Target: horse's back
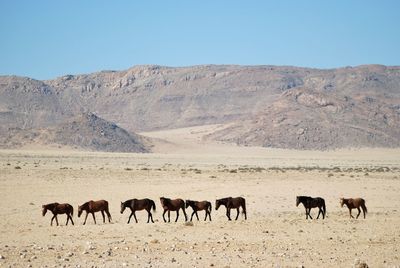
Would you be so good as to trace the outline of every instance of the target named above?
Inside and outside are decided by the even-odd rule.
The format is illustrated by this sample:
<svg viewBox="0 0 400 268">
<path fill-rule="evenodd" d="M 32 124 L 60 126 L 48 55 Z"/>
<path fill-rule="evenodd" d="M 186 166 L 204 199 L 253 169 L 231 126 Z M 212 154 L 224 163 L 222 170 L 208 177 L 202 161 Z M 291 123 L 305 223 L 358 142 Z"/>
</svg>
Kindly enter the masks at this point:
<svg viewBox="0 0 400 268">
<path fill-rule="evenodd" d="M 364 205 L 365 205 L 365 200 L 362 198 L 354 198 L 353 201 L 354 205 L 359 205 L 357 206 Z"/>
<path fill-rule="evenodd" d="M 71 205 L 67 203 L 58 204 L 60 203 L 54 203 L 56 204 L 56 208 L 57 212 L 61 214 L 66 213 L 70 213 L 73 209 L 72 205 Z"/>
<path fill-rule="evenodd" d="M 89 206 L 90 210 L 97 211 L 99 211 L 105 209 L 109 210 L 108 209 L 108 201 L 104 200 L 100 200 L 96 201 L 91 200 L 90 202 L 89 200 Z"/>
</svg>

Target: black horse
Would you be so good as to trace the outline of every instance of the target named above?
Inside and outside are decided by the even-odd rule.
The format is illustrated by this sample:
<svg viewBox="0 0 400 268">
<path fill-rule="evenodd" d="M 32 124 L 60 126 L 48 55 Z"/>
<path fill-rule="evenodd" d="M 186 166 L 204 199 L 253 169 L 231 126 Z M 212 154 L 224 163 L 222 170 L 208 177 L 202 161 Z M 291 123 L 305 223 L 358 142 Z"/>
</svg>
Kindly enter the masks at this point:
<svg viewBox="0 0 400 268">
<path fill-rule="evenodd" d="M 310 214 L 311 209 L 314 208 L 318 207 L 319 208 L 319 212 L 317 218 L 317 220 L 322 212 L 323 219 L 325 218 L 326 210 L 325 201 L 323 198 L 319 197 L 313 198 L 309 196 L 297 196 L 296 199 L 296 206 L 298 206 L 301 202 L 304 206 L 306 211 L 306 218 L 307 220 L 309 216 L 311 220 L 312 218 L 312 216 Z"/>
<path fill-rule="evenodd" d="M 131 214 L 130 215 L 127 223 L 129 224 L 131 217 L 134 216 L 136 223 L 138 222 L 136 216 L 135 212 L 139 210 L 146 210 L 148 214 L 147 224 L 151 219 L 152 223 L 154 223 L 151 211 L 151 209 L 156 210 L 155 202 L 153 200 L 149 199 L 145 198 L 147 199 L 131 199 L 124 202 L 121 202 L 121 215 L 128 206 L 131 210 Z"/>
<path fill-rule="evenodd" d="M 243 215 L 244 213 L 245 220 L 247 220 L 247 215 L 246 208 L 245 199 L 241 197 L 231 198 L 233 197 L 226 197 L 228 198 L 217 199 L 216 202 L 216 211 L 222 205 L 226 207 L 226 215 L 229 221 L 231 220 L 230 214 L 230 210 L 232 209 L 236 209 L 237 211 L 236 219 L 234 220 L 237 220 L 239 216 L 239 209 L 241 206 L 242 210 Z"/>
</svg>

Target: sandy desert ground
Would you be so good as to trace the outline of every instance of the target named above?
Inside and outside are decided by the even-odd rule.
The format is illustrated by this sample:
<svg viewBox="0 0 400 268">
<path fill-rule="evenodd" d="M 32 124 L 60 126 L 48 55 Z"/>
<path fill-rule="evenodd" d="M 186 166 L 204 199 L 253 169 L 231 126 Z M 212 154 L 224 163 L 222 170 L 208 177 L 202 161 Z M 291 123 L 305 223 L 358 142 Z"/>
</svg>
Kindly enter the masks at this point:
<svg viewBox="0 0 400 268">
<path fill-rule="evenodd" d="M 225 144 L 205 144 L 200 137 L 208 131 L 203 128 L 189 128 L 180 130 L 148 133 L 142 133 L 148 136 L 169 140 L 156 145 L 154 154 L 131 154 L 80 152 L 64 149 L 38 150 L 34 148 L 0 151 L 0 210 L 1 222 L 0 266 L 7 267 L 165 267 L 351 267 L 357 262 L 365 262 L 371 267 L 400 267 L 400 150 L 380 149 L 359 149 L 328 152 L 294 151 L 259 148 L 243 148 Z M 205 212 L 200 212 L 200 221 L 194 221 L 192 225 L 184 223 L 182 215 L 178 222 L 163 223 L 159 196 L 213 201 L 212 222 L 202 220 Z M 82 226 L 83 218 L 77 218 L 77 205 L 90 200 L 105 199 L 109 201 L 113 219 L 111 224 L 102 224 L 101 214 L 97 215 L 98 224 L 94 225 L 90 216 L 87 225 Z M 120 201 L 147 197 L 156 201 L 155 224 L 147 224 L 146 212 L 137 212 L 139 223 L 126 224 L 130 212 L 120 213 Z M 228 222 L 223 208 L 215 211 L 215 199 L 226 196 L 244 196 L 247 201 L 248 219 Z M 303 207 L 295 207 L 295 197 L 299 194 L 324 197 L 327 203 L 327 218 L 323 220 L 306 220 Z M 65 226 L 66 215 L 59 216 L 60 227 L 50 226 L 51 215 L 41 216 L 41 205 L 55 201 L 71 203 L 75 207 L 74 226 Z M 350 220 L 347 209 L 338 205 L 341 196 L 348 197 L 364 196 L 369 212 L 366 219 Z"/>
</svg>

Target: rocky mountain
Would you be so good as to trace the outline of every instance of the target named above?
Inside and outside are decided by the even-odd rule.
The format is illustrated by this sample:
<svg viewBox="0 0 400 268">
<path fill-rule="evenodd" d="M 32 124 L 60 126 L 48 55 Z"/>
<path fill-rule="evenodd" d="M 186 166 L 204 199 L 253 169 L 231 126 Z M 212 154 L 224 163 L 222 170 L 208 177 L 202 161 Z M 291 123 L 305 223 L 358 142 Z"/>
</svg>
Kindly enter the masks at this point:
<svg viewBox="0 0 400 268">
<path fill-rule="evenodd" d="M 43 81 L 17 77 L 0 77 L 0 129 L 19 128 L 25 130 L 36 128 L 46 128 L 82 113 L 92 113 L 131 132 L 167 129 L 218 123 L 225 125 L 223 129 L 204 137 L 206 139 L 234 142 L 241 145 L 304 149 L 328 149 L 344 147 L 400 147 L 400 67 L 369 65 L 325 70 L 282 66 L 257 66 L 205 65 L 201 66 L 174 68 L 158 66 L 137 66 L 124 71 L 106 71 L 85 75 L 68 75 L 53 80 Z"/>
<path fill-rule="evenodd" d="M 89 113 L 69 118 L 62 122 L 53 126 L 38 128 L 23 129 L 19 128 L 9 128 L 7 135 L 0 136 L 0 142 L 3 148 L 15 148 L 22 147 L 26 145 L 53 145 L 64 146 L 76 149 L 80 149 L 94 151 L 117 152 L 142 152 L 140 153 L 150 152 L 150 143 L 149 139 L 127 131 L 119 127 L 115 124 L 107 121 Z"/>
</svg>

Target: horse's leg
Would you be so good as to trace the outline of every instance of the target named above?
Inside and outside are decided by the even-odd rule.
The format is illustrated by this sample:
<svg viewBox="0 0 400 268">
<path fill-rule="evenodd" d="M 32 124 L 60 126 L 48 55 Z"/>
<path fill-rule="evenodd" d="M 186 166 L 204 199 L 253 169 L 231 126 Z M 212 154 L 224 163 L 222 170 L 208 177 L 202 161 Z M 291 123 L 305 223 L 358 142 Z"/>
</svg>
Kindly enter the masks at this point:
<svg viewBox="0 0 400 268">
<path fill-rule="evenodd" d="M 357 220 L 361 212 L 360 208 L 358 206 L 357 211 L 358 209 L 358 214 L 357 214 L 356 218 Z"/>
<path fill-rule="evenodd" d="M 59 226 L 57 215 L 55 215 L 55 218 L 57 226 Z"/>
<path fill-rule="evenodd" d="M 190 221 L 192 221 L 192 219 L 195 213 L 195 211 L 193 211 L 191 215 Z"/>
<path fill-rule="evenodd" d="M 204 221 L 206 221 L 208 214 L 208 210 L 206 208 L 205 212 L 205 216 Z"/>
<path fill-rule="evenodd" d="M 149 209 L 149 212 L 148 212 L 151 219 L 152 223 L 154 223 L 151 211 L 151 209 Z"/>
<path fill-rule="evenodd" d="M 245 205 L 245 204 L 246 203 L 242 204 L 242 209 L 245 219 L 246 221 L 247 219 L 247 213 Z"/>
<path fill-rule="evenodd" d="M 67 220 L 66 225 L 67 227 L 69 220 L 69 216 L 67 212 L 66 216 L 67 214 Z"/>
<path fill-rule="evenodd" d="M 94 218 L 94 223 L 97 224 L 96 221 L 94 212 L 92 212 L 93 220 Z"/>
<path fill-rule="evenodd" d="M 227 216 L 229 221 L 231 221 L 230 214 L 230 209 L 227 208 L 226 215 Z"/>
<path fill-rule="evenodd" d="M 146 210 L 148 214 L 147 224 L 148 222 L 149 224 L 150 218 L 150 210 L 147 210 L 146 208 Z"/>
<path fill-rule="evenodd" d="M 101 210 L 101 212 L 103 219 L 103 223 L 105 223 L 105 215 L 103 210 Z"/>
<path fill-rule="evenodd" d="M 321 208 L 319 206 L 319 211 L 316 219 L 319 219 L 319 217 L 321 213 Z"/>
<path fill-rule="evenodd" d="M 188 219 L 188 217 L 185 210 L 185 208 L 183 205 L 182 209 L 184 214 L 185 219 L 185 223 Z M 197 213 L 196 212 L 196 214 L 197 214 Z"/>
<path fill-rule="evenodd" d="M 168 222 L 170 222 L 170 210 L 168 210 Z"/>
<path fill-rule="evenodd" d="M 352 215 L 352 210 L 353 209 L 349 208 L 349 212 L 350 218 L 354 218 Z"/>
<path fill-rule="evenodd" d="M 133 215 L 133 211 L 131 211 L 131 213 L 128 219 L 127 225 L 128 223 L 129 225 L 132 215 Z"/>
<path fill-rule="evenodd" d="M 133 215 L 135 219 L 136 223 L 138 223 L 138 221 L 136 217 L 135 211 L 134 210 Z"/>
<path fill-rule="evenodd" d="M 51 227 L 53 222 L 53 221 L 55 217 L 55 216 L 54 214 L 51 220 Z"/>
<path fill-rule="evenodd" d="M 211 221 L 211 208 L 208 212 L 210 221 Z"/>
<path fill-rule="evenodd" d="M 311 212 L 311 208 L 309 208 L 308 213 L 308 214 L 311 220 L 312 219 L 313 219 L 310 213 Z"/>
<path fill-rule="evenodd" d="M 73 226 L 74 224 L 74 223 L 71 215 L 68 215 L 72 224 Z"/>
<path fill-rule="evenodd" d="M 199 221 L 199 219 L 197 211 L 196 210 L 195 214 L 198 221 Z"/>
<path fill-rule="evenodd" d="M 84 221 L 83 225 L 85 225 L 87 220 L 88 214 L 90 213 L 86 212 L 85 220 Z"/>
<path fill-rule="evenodd" d="M 180 209 L 176 210 L 176 219 L 175 221 L 176 223 L 179 217 L 179 210 Z"/>
<path fill-rule="evenodd" d="M 165 216 L 164 216 L 167 211 L 167 210 L 164 209 L 163 216 L 162 214 L 164 222 L 166 222 Z"/>
</svg>

